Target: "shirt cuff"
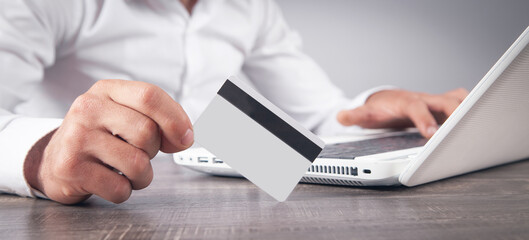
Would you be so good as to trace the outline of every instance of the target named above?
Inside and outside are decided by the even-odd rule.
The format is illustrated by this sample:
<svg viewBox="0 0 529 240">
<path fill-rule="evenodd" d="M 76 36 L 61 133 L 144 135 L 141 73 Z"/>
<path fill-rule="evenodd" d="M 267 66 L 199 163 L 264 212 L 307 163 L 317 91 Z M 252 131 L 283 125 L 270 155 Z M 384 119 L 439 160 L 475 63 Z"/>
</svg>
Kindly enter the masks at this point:
<svg viewBox="0 0 529 240">
<path fill-rule="evenodd" d="M 29 151 L 37 141 L 61 125 L 63 119 L 49 119 L 37 118 L 17 117 L 8 124 L 0 133 L 0 191 L 28 197 L 46 197 L 41 193 L 37 192 L 29 186 L 24 176 L 24 162 Z"/>
<path fill-rule="evenodd" d="M 333 110 L 328 118 L 321 124 L 316 133 L 321 136 L 329 136 L 350 133 L 359 132 L 363 128 L 356 126 L 344 126 L 338 122 L 336 117 L 338 113 L 342 110 L 349 109 L 353 109 L 364 105 L 367 100 L 371 95 L 380 91 L 387 90 L 397 89 L 396 87 L 388 85 L 384 85 L 382 86 L 375 87 L 362 92 L 352 99 L 345 100 L 341 103 Z"/>
</svg>

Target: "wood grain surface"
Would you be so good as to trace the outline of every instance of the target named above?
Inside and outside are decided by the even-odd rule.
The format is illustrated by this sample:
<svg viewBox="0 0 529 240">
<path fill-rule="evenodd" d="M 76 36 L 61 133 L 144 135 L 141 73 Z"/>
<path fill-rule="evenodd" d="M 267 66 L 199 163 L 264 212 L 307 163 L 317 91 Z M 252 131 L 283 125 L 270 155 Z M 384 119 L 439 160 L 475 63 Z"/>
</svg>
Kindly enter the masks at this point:
<svg viewBox="0 0 529 240">
<path fill-rule="evenodd" d="M 0 195 L 0 239 L 529 239 L 529 161 L 523 161 L 412 188 L 400 187 L 366 188 L 300 184 L 285 203 L 279 203 L 244 179 L 214 177 L 192 171 L 175 165 L 168 156 L 153 160 L 155 179 L 147 189 L 134 192 L 129 200 L 117 205 L 94 196 L 80 205 L 67 206 L 46 200 L 38 200 L 8 195 Z"/>
</svg>

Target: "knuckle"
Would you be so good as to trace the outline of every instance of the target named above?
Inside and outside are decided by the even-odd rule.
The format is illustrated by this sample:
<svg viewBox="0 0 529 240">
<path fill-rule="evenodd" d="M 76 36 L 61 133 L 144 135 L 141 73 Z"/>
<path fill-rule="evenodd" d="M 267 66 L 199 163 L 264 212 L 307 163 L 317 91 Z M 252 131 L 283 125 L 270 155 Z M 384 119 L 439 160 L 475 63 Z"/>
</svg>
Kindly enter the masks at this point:
<svg viewBox="0 0 529 240">
<path fill-rule="evenodd" d="M 459 88 L 455 89 L 446 93 L 445 96 L 449 98 L 454 98 L 460 100 L 458 101 L 462 101 L 469 93 L 467 89 L 463 88 Z"/>
<path fill-rule="evenodd" d="M 469 95 L 469 91 L 463 88 L 462 88 L 459 90 L 458 91 L 460 101 L 464 101 L 462 100 L 464 99 Z"/>
<path fill-rule="evenodd" d="M 396 102 L 396 104 L 402 112 L 407 112 L 415 110 L 423 104 L 424 104 L 422 99 L 419 97 L 415 95 L 409 95 L 405 98 L 399 100 L 401 101 Z"/>
<path fill-rule="evenodd" d="M 61 192 L 64 197 L 69 198 L 74 198 L 79 196 L 79 192 L 73 188 L 68 186 L 64 186 L 66 187 L 62 187 Z"/>
<path fill-rule="evenodd" d="M 422 94 L 417 93 L 413 92 L 408 94 L 409 98 L 410 101 L 415 102 L 421 102 L 424 100 L 422 100 L 424 95 Z"/>
<path fill-rule="evenodd" d="M 173 134 L 173 133 L 177 134 L 182 135 L 182 136 L 178 136 L 181 138 L 183 136 L 182 134 L 184 133 L 180 133 L 179 129 L 181 124 L 180 124 L 176 121 L 170 121 L 166 124 L 166 128 L 169 133 Z"/>
<path fill-rule="evenodd" d="M 180 104 L 176 102 L 175 105 L 176 117 L 178 118 L 178 122 L 179 122 L 183 125 L 190 124 L 190 122 L 189 118 L 187 114 L 183 108 Z"/>
<path fill-rule="evenodd" d="M 63 130 L 65 130 L 61 136 L 62 136 L 62 138 L 61 142 L 62 142 L 64 146 L 68 146 L 65 149 L 73 152 L 80 151 L 83 146 L 86 146 L 87 140 L 91 137 L 89 133 L 89 128 L 79 123 L 75 123 L 77 124 L 70 124 Z"/>
<path fill-rule="evenodd" d="M 158 126 L 155 122 L 148 118 L 145 118 L 145 119 L 141 124 L 137 130 L 137 133 L 135 145 L 139 148 L 143 149 L 147 148 L 152 141 L 154 137 L 155 137 L 159 130 Z"/>
<path fill-rule="evenodd" d="M 141 177 L 141 179 L 137 179 L 139 180 L 133 182 L 133 189 L 138 190 L 145 188 L 148 186 L 149 186 L 153 179 L 153 173 L 152 168 L 147 168 L 148 171 L 144 171 L 144 172 Z"/>
<path fill-rule="evenodd" d="M 376 119 L 376 118 L 375 114 L 371 111 L 364 111 L 364 113 L 362 114 L 364 114 L 363 118 L 364 118 L 366 123 L 371 123 L 375 121 Z"/>
<path fill-rule="evenodd" d="M 131 174 L 134 175 L 129 177 L 137 178 L 141 176 L 150 166 L 150 159 L 149 157 L 144 151 L 140 150 L 135 150 L 133 158 L 132 163 L 130 167 L 131 169 Z"/>
<path fill-rule="evenodd" d="M 411 107 L 412 108 L 418 108 L 423 106 L 426 104 L 419 98 L 410 98 L 407 105 Z"/>
<path fill-rule="evenodd" d="M 345 125 L 349 126 L 352 122 L 351 120 L 351 116 L 349 116 L 355 113 L 351 111 L 342 111 L 336 115 L 336 120 L 342 124 Z"/>
<path fill-rule="evenodd" d="M 75 162 L 72 158 L 70 154 L 66 153 L 65 156 L 61 157 L 59 161 L 58 159 L 56 166 L 55 164 L 54 168 L 53 168 L 57 174 L 62 176 L 66 175 L 67 177 L 71 175 L 75 175 L 73 174 L 75 171 Z"/>
<path fill-rule="evenodd" d="M 66 149 L 62 151 L 59 155 L 59 157 L 53 167 L 54 175 L 63 177 L 67 179 L 73 180 L 74 179 L 72 178 L 76 176 L 77 166 L 79 161 L 76 155 L 76 151 L 71 148 L 66 148 Z"/>
<path fill-rule="evenodd" d="M 53 168 L 50 170 L 57 176 L 63 177 L 69 181 L 73 181 L 79 178 L 79 173 L 83 167 L 85 157 L 83 147 L 87 145 L 86 143 L 89 136 L 80 130 L 73 130 L 62 134 L 62 138 L 56 143 L 54 143 L 55 147 L 49 150 L 50 152 L 46 151 L 45 156 L 53 162 Z"/>
<path fill-rule="evenodd" d="M 77 156 L 70 155 L 67 157 L 63 158 L 59 161 L 53 167 L 54 169 L 52 174 L 54 179 L 64 183 L 68 183 L 70 185 L 82 185 L 86 176 L 87 166 L 84 162 L 80 160 Z"/>
<path fill-rule="evenodd" d="M 100 90 L 101 89 L 103 89 L 110 84 L 110 83 L 115 80 L 109 79 L 102 79 L 104 80 L 99 80 L 95 83 L 92 86 L 89 91 L 94 91 L 96 92 Z"/>
<path fill-rule="evenodd" d="M 125 177 L 119 177 L 120 180 L 115 183 L 113 194 L 111 201 L 115 203 L 121 203 L 129 199 L 132 189 L 129 181 L 124 178 Z"/>
<path fill-rule="evenodd" d="M 447 100 L 447 103 L 445 103 L 451 107 L 455 108 L 455 107 L 459 106 L 460 102 L 461 101 L 457 101 L 459 100 L 457 99 L 452 98 L 452 99 Z"/>
<path fill-rule="evenodd" d="M 70 108 L 70 113 L 76 114 L 80 114 L 84 116 L 92 114 L 99 108 L 102 104 L 101 100 L 95 95 L 90 93 L 86 93 L 77 97 L 72 104 Z"/>
<path fill-rule="evenodd" d="M 187 129 L 187 127 L 189 123 L 189 119 L 187 115 L 180 104 L 176 103 L 174 108 L 177 114 L 176 115 L 176 119 L 170 119 L 167 123 L 167 127 L 170 132 L 184 134 Z"/>
<path fill-rule="evenodd" d="M 180 103 L 176 102 L 175 101 L 175 106 L 174 106 L 176 111 L 180 113 L 183 113 L 184 112 L 183 108 Z"/>
<path fill-rule="evenodd" d="M 404 112 L 409 118 L 414 119 L 421 119 L 428 118 L 430 113 L 430 111 L 427 104 L 423 101 L 419 99 L 416 99 L 409 102 L 408 106 Z"/>
<path fill-rule="evenodd" d="M 140 185 L 138 189 L 142 189 L 145 188 L 150 185 L 153 179 L 153 175 L 154 176 L 152 168 L 151 168 L 148 174 L 147 176 L 146 174 L 145 185 L 141 186 Z"/>
<path fill-rule="evenodd" d="M 158 99 L 160 95 L 162 90 L 158 87 L 154 85 L 150 84 L 145 84 L 140 88 L 139 95 L 139 103 L 143 106 L 147 108 L 150 108 L 156 106 L 158 102 Z"/>
</svg>

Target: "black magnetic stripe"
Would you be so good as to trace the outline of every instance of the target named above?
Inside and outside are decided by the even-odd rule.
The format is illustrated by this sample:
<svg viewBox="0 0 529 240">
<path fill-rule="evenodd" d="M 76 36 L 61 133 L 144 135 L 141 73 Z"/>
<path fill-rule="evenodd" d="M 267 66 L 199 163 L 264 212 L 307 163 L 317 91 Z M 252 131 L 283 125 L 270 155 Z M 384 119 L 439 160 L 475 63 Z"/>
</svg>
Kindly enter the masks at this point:
<svg viewBox="0 0 529 240">
<path fill-rule="evenodd" d="M 232 104 L 244 113 L 262 126 L 311 162 L 318 156 L 322 149 L 310 139 L 306 137 L 282 119 L 245 92 L 229 80 L 226 81 L 218 92 L 219 95 Z"/>
</svg>

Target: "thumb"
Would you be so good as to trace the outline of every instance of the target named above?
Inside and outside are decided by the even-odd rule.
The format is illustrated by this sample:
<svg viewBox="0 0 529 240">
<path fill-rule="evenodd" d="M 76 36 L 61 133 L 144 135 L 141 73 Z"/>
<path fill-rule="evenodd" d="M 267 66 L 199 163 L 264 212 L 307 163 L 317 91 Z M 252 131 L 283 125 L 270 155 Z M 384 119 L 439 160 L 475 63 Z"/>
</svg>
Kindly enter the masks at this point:
<svg viewBox="0 0 529 240">
<path fill-rule="evenodd" d="M 337 115 L 337 121 L 341 124 L 345 126 L 357 125 L 361 126 L 365 126 L 369 121 L 372 117 L 372 114 L 370 110 L 364 105 L 351 110 L 344 110 L 340 111 Z"/>
</svg>

